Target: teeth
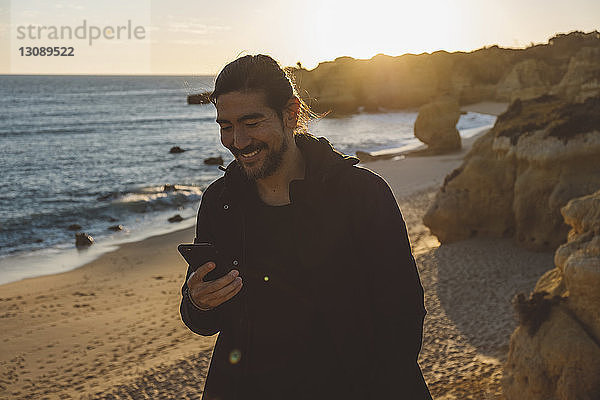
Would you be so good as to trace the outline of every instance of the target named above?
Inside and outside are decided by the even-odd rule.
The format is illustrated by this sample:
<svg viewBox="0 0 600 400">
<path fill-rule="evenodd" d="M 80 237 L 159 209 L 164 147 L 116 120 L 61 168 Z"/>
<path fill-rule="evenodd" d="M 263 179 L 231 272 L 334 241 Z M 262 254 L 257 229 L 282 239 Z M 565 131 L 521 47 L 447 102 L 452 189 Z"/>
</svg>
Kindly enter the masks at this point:
<svg viewBox="0 0 600 400">
<path fill-rule="evenodd" d="M 250 153 L 244 154 L 242 154 L 242 156 L 247 158 L 252 157 L 260 152 L 260 149 L 258 149 Z"/>
</svg>

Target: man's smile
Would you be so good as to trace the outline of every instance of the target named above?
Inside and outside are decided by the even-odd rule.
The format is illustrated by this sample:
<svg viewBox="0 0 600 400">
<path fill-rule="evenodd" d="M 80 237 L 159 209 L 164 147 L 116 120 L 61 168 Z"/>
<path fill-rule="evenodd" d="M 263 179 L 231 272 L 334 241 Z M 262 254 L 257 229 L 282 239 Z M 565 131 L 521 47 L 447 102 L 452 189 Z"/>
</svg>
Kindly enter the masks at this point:
<svg viewBox="0 0 600 400">
<path fill-rule="evenodd" d="M 257 149 L 248 153 L 240 153 L 240 155 L 244 158 L 251 158 L 261 152 L 262 149 L 260 148 L 258 149 Z"/>
<path fill-rule="evenodd" d="M 235 156 L 245 162 L 249 162 L 254 161 L 259 157 L 262 152 L 267 146 L 263 143 L 257 143 L 259 144 L 250 145 L 240 150 L 238 149 L 234 149 L 233 152 Z"/>
</svg>

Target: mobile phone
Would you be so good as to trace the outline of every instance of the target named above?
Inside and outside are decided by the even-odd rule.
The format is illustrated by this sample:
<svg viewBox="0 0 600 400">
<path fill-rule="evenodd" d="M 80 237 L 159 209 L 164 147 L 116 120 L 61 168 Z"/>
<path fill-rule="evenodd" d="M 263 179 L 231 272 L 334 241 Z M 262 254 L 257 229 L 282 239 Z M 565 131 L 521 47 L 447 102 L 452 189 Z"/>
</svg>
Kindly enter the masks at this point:
<svg viewBox="0 0 600 400">
<path fill-rule="evenodd" d="M 207 262 L 211 261 L 217 264 L 218 253 L 215 246 L 211 243 L 196 243 L 184 244 L 178 244 L 178 250 L 190 267 L 190 274 L 201 266 Z M 214 272 L 216 269 L 209 272 Z"/>
</svg>

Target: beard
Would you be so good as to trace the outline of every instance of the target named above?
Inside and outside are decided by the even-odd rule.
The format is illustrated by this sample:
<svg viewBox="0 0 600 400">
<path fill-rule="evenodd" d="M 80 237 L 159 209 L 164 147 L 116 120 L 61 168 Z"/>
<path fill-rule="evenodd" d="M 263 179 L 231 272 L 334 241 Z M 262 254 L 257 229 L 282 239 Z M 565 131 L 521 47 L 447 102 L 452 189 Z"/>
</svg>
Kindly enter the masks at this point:
<svg viewBox="0 0 600 400">
<path fill-rule="evenodd" d="M 288 140 L 284 135 L 281 146 L 278 150 L 272 150 L 268 149 L 266 144 L 262 143 L 255 145 L 250 145 L 241 150 L 233 149 L 232 152 L 245 175 L 248 179 L 253 181 L 266 178 L 271 176 L 278 171 L 282 164 L 284 156 L 288 148 Z M 261 151 L 265 153 L 263 157 L 262 164 L 250 167 L 246 165 L 240 153 L 248 153 L 261 148 Z"/>
</svg>

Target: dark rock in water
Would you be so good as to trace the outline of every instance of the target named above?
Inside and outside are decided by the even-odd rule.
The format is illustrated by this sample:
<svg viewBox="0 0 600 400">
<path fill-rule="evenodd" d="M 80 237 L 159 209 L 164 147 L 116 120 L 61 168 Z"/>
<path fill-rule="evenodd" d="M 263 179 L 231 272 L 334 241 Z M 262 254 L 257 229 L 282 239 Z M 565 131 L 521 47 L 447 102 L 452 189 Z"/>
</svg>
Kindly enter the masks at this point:
<svg viewBox="0 0 600 400">
<path fill-rule="evenodd" d="M 36 238 L 38 239 L 35 239 L 35 243 L 42 243 L 43 241 L 44 240 L 40 238 Z"/>
<path fill-rule="evenodd" d="M 183 221 L 183 218 L 178 214 L 172 217 L 168 218 L 168 221 L 171 223 L 179 222 Z"/>
<path fill-rule="evenodd" d="M 204 92 L 202 93 L 196 94 L 192 94 L 187 96 L 187 100 L 188 104 L 210 104 L 210 96 L 212 92 Z"/>
<path fill-rule="evenodd" d="M 72 224 L 70 225 L 69 225 L 67 229 L 69 230 L 76 231 L 81 229 L 82 227 L 80 225 L 76 224 Z"/>
<path fill-rule="evenodd" d="M 177 189 L 176 185 L 169 184 L 165 184 L 163 188 L 164 193 L 165 192 L 169 192 L 176 191 Z"/>
<path fill-rule="evenodd" d="M 79 232 L 75 234 L 76 242 L 76 247 L 87 247 L 91 246 L 94 242 L 94 238 L 89 235 L 83 232 Z"/>
<path fill-rule="evenodd" d="M 204 163 L 208 165 L 223 165 L 224 163 L 223 158 L 220 156 L 216 157 L 211 157 L 204 160 Z"/>
<path fill-rule="evenodd" d="M 123 226 L 119 224 L 120 225 L 117 225 L 109 226 L 108 229 L 114 231 L 121 231 L 123 230 Z"/>
<path fill-rule="evenodd" d="M 186 151 L 185 150 L 178 146 L 175 146 L 170 149 L 169 153 L 174 154 L 182 153 Z"/>
</svg>

